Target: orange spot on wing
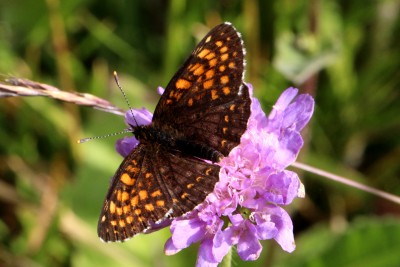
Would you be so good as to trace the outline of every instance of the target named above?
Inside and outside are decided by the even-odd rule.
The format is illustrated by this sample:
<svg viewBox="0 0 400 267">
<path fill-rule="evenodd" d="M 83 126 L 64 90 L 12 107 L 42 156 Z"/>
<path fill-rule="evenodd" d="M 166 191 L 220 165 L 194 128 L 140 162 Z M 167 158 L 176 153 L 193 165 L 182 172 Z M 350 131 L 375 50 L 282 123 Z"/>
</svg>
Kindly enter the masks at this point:
<svg viewBox="0 0 400 267">
<path fill-rule="evenodd" d="M 223 42 L 221 41 L 217 41 L 215 42 L 216 46 L 221 47 L 223 44 Z"/>
<path fill-rule="evenodd" d="M 225 75 L 221 77 L 220 80 L 221 84 L 225 84 L 229 82 L 229 77 L 226 75 Z"/>
<path fill-rule="evenodd" d="M 210 53 L 210 50 L 206 49 L 202 49 L 198 54 L 197 56 L 200 58 L 203 58 Z"/>
<path fill-rule="evenodd" d="M 159 196 L 163 195 L 162 194 L 160 190 L 158 190 L 154 191 L 152 194 L 151 192 L 151 197 L 154 197 L 152 198 Z"/>
<path fill-rule="evenodd" d="M 146 190 L 143 190 L 139 191 L 138 195 L 139 193 L 139 196 L 140 200 L 144 200 L 148 198 L 148 192 Z"/>
<path fill-rule="evenodd" d="M 222 140 L 221 142 L 221 146 L 224 147 L 225 147 L 225 146 L 227 142 L 226 140 Z"/>
<path fill-rule="evenodd" d="M 123 210 L 124 214 L 126 214 L 131 210 L 131 206 L 129 205 L 125 205 L 124 207 L 123 205 Z"/>
<path fill-rule="evenodd" d="M 205 73 L 206 79 L 210 79 L 214 77 L 215 73 L 216 72 L 212 69 L 210 70 L 209 70 Z"/>
<path fill-rule="evenodd" d="M 212 87 L 213 85 L 213 80 L 211 79 L 212 80 L 208 80 L 203 83 L 203 85 L 204 89 L 208 89 Z"/>
<path fill-rule="evenodd" d="M 215 58 L 208 61 L 210 67 L 215 67 L 217 63 L 217 59 Z"/>
<path fill-rule="evenodd" d="M 127 218 L 126 216 L 126 221 L 129 225 L 130 224 L 133 222 L 133 217 L 132 216 L 128 216 Z"/>
<path fill-rule="evenodd" d="M 117 192 L 117 199 L 118 201 L 122 201 L 122 192 L 123 191 L 119 190 Z"/>
<path fill-rule="evenodd" d="M 220 53 L 224 53 L 228 51 L 228 47 L 226 46 L 225 45 L 224 47 L 220 48 L 219 52 L 220 50 Z"/>
<path fill-rule="evenodd" d="M 121 198 L 121 202 L 127 202 L 125 201 L 129 200 L 129 193 L 124 191 L 125 192 L 122 192 Z"/>
<path fill-rule="evenodd" d="M 134 207 L 137 206 L 137 205 L 139 201 L 139 200 L 138 196 L 134 196 L 131 200 L 131 204 L 133 208 Z"/>
<path fill-rule="evenodd" d="M 128 170 L 128 171 L 134 175 L 137 175 L 140 171 L 140 169 L 136 167 L 133 167 Z"/>
<path fill-rule="evenodd" d="M 222 54 L 220 57 L 221 61 L 225 61 L 226 60 L 229 58 L 229 54 L 225 53 L 226 54 Z"/>
<path fill-rule="evenodd" d="M 116 211 L 116 206 L 114 202 L 112 201 L 111 201 L 109 206 L 109 210 L 111 214 L 114 214 Z"/>
<path fill-rule="evenodd" d="M 229 87 L 223 87 L 222 90 L 224 94 L 224 95 L 228 95 L 232 92 L 231 91 Z"/>
<path fill-rule="evenodd" d="M 189 65 L 188 70 L 192 72 L 201 66 L 201 64 L 197 63 L 195 65 L 191 64 Z"/>
<path fill-rule="evenodd" d="M 142 213 L 141 209 L 135 209 L 134 212 L 136 215 L 140 215 Z"/>
<path fill-rule="evenodd" d="M 196 64 L 196 65 L 200 65 L 195 69 L 194 68 L 193 74 L 197 76 L 198 76 L 203 74 L 205 70 L 204 71 L 204 66 L 200 64 Z"/>
<path fill-rule="evenodd" d="M 120 181 L 126 185 L 130 186 L 134 185 L 134 184 L 136 180 L 137 179 L 132 178 L 129 174 L 125 173 L 123 173 L 120 178 Z"/>
<path fill-rule="evenodd" d="M 123 213 L 122 207 L 117 207 L 116 210 L 117 213 L 120 217 Z"/>
<path fill-rule="evenodd" d="M 154 206 L 151 204 L 146 204 L 145 207 L 146 210 L 149 211 L 154 211 Z"/>
<path fill-rule="evenodd" d="M 215 53 L 212 52 L 210 53 L 206 56 L 204 57 L 208 60 L 210 60 L 216 57 Z"/>
<path fill-rule="evenodd" d="M 217 93 L 217 90 L 211 90 L 211 99 L 214 100 L 215 100 L 219 97 Z"/>
<path fill-rule="evenodd" d="M 186 90 L 190 88 L 191 84 L 192 83 L 184 79 L 178 79 L 175 84 L 176 88 L 178 89 L 182 89 Z"/>
</svg>

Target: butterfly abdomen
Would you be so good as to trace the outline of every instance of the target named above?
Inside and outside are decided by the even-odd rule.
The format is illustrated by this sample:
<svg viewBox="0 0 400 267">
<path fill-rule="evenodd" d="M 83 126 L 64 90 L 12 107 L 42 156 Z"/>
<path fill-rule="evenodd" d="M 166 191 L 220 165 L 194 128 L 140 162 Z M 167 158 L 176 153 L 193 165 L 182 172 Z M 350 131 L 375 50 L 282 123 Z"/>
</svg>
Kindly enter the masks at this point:
<svg viewBox="0 0 400 267">
<path fill-rule="evenodd" d="M 213 148 L 206 145 L 197 143 L 187 140 L 182 139 L 182 140 L 179 139 L 175 141 L 177 148 L 182 152 L 186 154 L 204 159 L 209 160 L 213 162 L 218 162 L 222 159 L 223 155 L 222 153 L 218 151 Z"/>
<path fill-rule="evenodd" d="M 211 147 L 200 143 L 194 142 L 190 140 L 183 137 L 179 132 L 171 130 L 160 130 L 151 125 L 143 126 L 134 127 L 134 134 L 137 139 L 141 142 L 148 142 L 160 145 L 167 149 L 179 151 L 187 155 L 197 157 L 205 160 L 209 160 L 213 162 L 219 162 L 223 155 L 222 153 Z"/>
</svg>

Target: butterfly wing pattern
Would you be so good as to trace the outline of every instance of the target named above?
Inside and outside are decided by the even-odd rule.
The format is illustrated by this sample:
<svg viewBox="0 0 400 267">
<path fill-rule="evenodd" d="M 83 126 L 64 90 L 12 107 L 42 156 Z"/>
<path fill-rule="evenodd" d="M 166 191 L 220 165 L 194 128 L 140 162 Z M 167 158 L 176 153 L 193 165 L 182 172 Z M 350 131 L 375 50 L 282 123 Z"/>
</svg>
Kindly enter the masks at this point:
<svg viewBox="0 0 400 267">
<path fill-rule="evenodd" d="M 98 225 L 98 235 L 105 242 L 126 240 L 139 233 L 148 231 L 166 220 L 178 217 L 190 211 L 203 202 L 208 194 L 212 192 L 219 177 L 220 167 L 214 163 L 219 161 L 223 156 L 227 156 L 232 149 L 239 144 L 241 136 L 247 128 L 247 122 L 250 115 L 250 99 L 248 89 L 243 81 L 245 52 L 240 35 L 230 23 L 224 23 L 215 27 L 203 38 L 189 57 L 168 84 L 156 107 L 151 125 L 145 126 L 131 125 L 135 136 L 141 143 L 124 159 L 113 178 L 106 197 Z"/>
</svg>

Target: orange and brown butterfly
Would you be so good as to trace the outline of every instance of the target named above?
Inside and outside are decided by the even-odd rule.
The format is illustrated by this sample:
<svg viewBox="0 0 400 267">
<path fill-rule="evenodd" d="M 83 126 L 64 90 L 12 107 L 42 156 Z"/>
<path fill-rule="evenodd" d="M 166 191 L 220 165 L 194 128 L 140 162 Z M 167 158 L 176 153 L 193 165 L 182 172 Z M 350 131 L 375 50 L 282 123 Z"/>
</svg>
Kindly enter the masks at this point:
<svg viewBox="0 0 400 267">
<path fill-rule="evenodd" d="M 243 81 L 245 62 L 244 58 L 245 52 L 240 33 L 229 23 L 223 23 L 212 29 L 200 42 L 168 84 L 155 109 L 151 124 L 144 126 L 130 125 L 135 137 L 140 143 L 128 154 L 119 167 L 111 182 L 98 223 L 98 235 L 104 241 L 124 241 L 139 233 L 151 230 L 158 225 L 189 212 L 204 201 L 208 194 L 212 192 L 219 178 L 220 167 L 216 164 L 222 157 L 227 156 L 232 149 L 239 144 L 241 136 L 245 132 L 250 114 L 250 98 L 248 88 Z"/>
</svg>

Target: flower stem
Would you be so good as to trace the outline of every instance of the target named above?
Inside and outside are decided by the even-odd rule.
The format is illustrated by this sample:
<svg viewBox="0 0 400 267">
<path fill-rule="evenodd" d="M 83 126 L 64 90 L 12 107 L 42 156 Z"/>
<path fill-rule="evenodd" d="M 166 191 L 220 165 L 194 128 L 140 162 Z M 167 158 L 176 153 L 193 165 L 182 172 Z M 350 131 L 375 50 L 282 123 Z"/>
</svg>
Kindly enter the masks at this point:
<svg viewBox="0 0 400 267">
<path fill-rule="evenodd" d="M 232 247 L 231 247 L 219 266 L 222 267 L 231 267 L 232 265 Z"/>
<path fill-rule="evenodd" d="M 344 177 L 330 173 L 314 167 L 302 163 L 296 162 L 294 162 L 291 166 L 307 171 L 332 180 L 340 183 L 348 185 L 361 190 L 372 194 L 393 202 L 397 204 L 400 204 L 400 197 L 396 196 L 380 190 L 368 186 L 351 180 L 345 177 Z"/>
</svg>

